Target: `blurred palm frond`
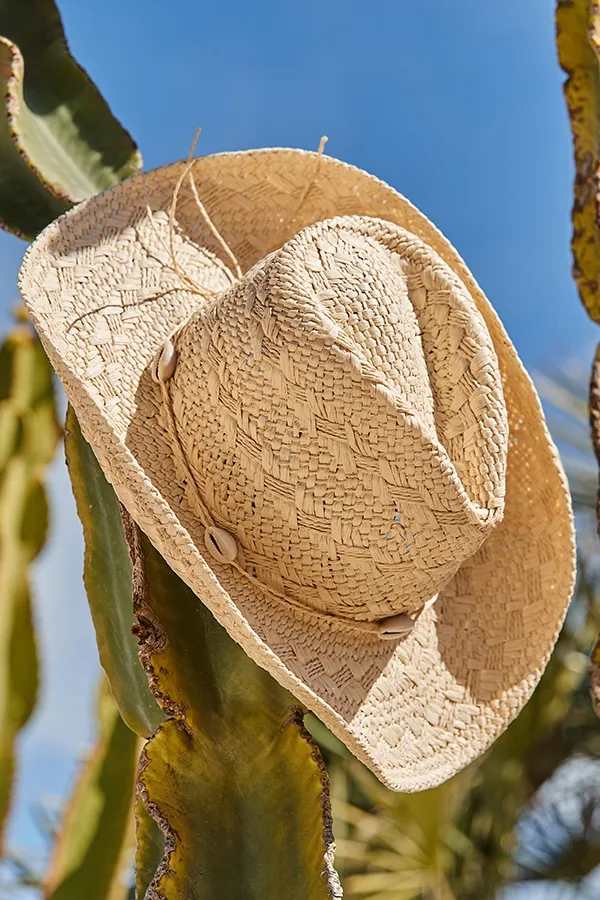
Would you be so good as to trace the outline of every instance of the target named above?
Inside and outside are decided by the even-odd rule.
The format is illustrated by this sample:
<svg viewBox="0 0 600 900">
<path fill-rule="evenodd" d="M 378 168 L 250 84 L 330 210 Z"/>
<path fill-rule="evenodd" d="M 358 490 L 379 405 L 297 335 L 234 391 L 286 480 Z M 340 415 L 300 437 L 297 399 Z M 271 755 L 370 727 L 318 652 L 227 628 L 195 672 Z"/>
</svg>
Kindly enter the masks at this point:
<svg viewBox="0 0 600 900">
<path fill-rule="evenodd" d="M 600 726 L 591 707 L 588 689 L 588 653 L 600 626 L 600 564 L 595 519 L 598 472 L 588 432 L 587 373 L 578 363 L 536 377 L 551 430 L 562 456 L 571 487 L 578 528 L 579 571 L 576 592 L 556 649 L 533 697 L 515 721 L 484 756 L 448 782 L 432 790 L 410 795 L 390 793 L 316 721 L 311 727 L 325 752 L 331 777 L 332 802 L 337 840 L 337 863 L 343 877 L 346 900 L 494 900 L 508 886 L 536 886 L 536 898 L 561 896 L 588 898 L 594 872 L 600 868 L 600 763 Z M 569 788 L 563 787 L 567 770 Z"/>
</svg>

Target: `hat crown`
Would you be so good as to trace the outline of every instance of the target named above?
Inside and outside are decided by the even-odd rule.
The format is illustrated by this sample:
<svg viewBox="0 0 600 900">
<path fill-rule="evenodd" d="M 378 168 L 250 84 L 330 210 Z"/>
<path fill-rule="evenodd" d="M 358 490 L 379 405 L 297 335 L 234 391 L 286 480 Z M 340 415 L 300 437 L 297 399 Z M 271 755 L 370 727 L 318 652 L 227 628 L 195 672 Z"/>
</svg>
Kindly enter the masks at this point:
<svg viewBox="0 0 600 900">
<path fill-rule="evenodd" d="M 178 362 L 171 388 L 177 425 L 196 484 L 216 522 L 237 537 L 244 566 L 262 583 L 309 607 L 366 621 L 418 609 L 444 586 L 502 517 L 507 447 L 506 414 L 497 362 L 489 334 L 466 288 L 435 252 L 406 230 L 374 218 L 346 217 L 312 225 L 251 269 L 241 281 L 191 317 L 176 336 Z"/>
</svg>

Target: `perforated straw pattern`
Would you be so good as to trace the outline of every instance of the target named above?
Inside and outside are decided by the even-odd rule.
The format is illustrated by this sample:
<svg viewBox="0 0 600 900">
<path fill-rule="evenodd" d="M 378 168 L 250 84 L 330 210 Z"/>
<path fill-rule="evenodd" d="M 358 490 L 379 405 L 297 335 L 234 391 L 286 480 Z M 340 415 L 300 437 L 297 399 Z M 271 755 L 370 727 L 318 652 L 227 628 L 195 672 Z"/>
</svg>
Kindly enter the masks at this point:
<svg viewBox="0 0 600 900">
<path fill-rule="evenodd" d="M 158 170 L 86 202 L 49 228 L 28 252 L 20 286 L 41 336 L 107 475 L 129 510 L 177 572 L 187 581 L 245 650 L 317 713 L 382 780 L 394 789 L 417 790 L 440 783 L 484 750 L 524 705 L 544 669 L 571 595 L 574 571 L 573 528 L 565 480 L 544 423 L 537 396 L 489 303 L 452 247 L 418 211 L 388 186 L 335 160 L 297 151 L 274 150 L 201 158 L 193 169 L 199 196 L 216 228 L 247 275 L 232 287 L 231 260 L 196 208 L 191 188 L 183 186 L 174 245 L 177 261 L 203 295 L 175 275 L 168 252 L 168 209 L 181 164 Z M 179 354 L 172 380 L 173 410 L 204 499 L 218 524 L 237 536 L 244 565 L 303 604 L 368 620 L 407 610 L 439 589 L 438 601 L 420 615 L 411 633 L 397 642 L 350 630 L 276 603 L 230 566 L 218 564 L 208 553 L 194 495 L 174 455 L 163 399 L 150 373 L 153 355 L 171 335 Z"/>
</svg>

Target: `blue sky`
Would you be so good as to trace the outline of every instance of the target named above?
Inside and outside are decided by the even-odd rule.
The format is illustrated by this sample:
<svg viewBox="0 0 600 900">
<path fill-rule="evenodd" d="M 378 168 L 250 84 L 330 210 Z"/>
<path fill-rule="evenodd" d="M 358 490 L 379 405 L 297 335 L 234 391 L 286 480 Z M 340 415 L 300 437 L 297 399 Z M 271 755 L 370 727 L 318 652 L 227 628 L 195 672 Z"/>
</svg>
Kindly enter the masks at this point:
<svg viewBox="0 0 600 900">
<path fill-rule="evenodd" d="M 455 243 L 495 304 L 526 362 L 536 364 L 580 352 L 592 332 L 578 303 L 570 277 L 569 237 L 572 170 L 570 141 L 554 47 L 553 0 L 505 0 L 499 5 L 473 0 L 381 0 L 367 4 L 351 0 L 303 0 L 302 4 L 277 0 L 200 4 L 192 0 L 176 0 L 170 4 L 120 0 L 61 0 L 60 5 L 73 51 L 138 141 L 148 168 L 185 156 L 196 126 L 203 126 L 199 153 L 263 146 L 317 147 L 321 133 L 329 136 L 328 152 L 369 170 L 393 184 L 421 208 Z M 0 296 L 3 310 L 15 300 L 14 278 L 23 245 L 7 236 L 0 243 Z"/>
<path fill-rule="evenodd" d="M 527 364 L 534 369 L 572 358 L 590 360 L 595 334 L 581 307 L 570 277 L 571 145 L 554 46 L 553 0 L 504 0 L 499 4 L 474 0 L 302 0 L 271 0 L 202 4 L 194 0 L 149 3 L 144 0 L 58 0 L 72 49 L 141 146 L 147 168 L 184 157 L 197 126 L 203 127 L 199 153 L 264 146 L 317 147 L 321 134 L 330 136 L 326 152 L 367 169 L 395 186 L 420 207 L 453 241 L 490 297 Z M 52 477 L 54 535 L 35 572 L 35 595 L 45 679 L 40 707 L 23 740 L 23 762 L 11 837 L 14 844 L 40 847 L 30 811 L 35 799 L 62 794 L 91 728 L 89 714 L 96 677 L 95 645 L 81 586 L 81 540 L 62 460 L 56 460 Z M 15 279 L 24 245 L 11 236 L 0 235 L 0 327 L 5 328 L 16 296 Z"/>
</svg>

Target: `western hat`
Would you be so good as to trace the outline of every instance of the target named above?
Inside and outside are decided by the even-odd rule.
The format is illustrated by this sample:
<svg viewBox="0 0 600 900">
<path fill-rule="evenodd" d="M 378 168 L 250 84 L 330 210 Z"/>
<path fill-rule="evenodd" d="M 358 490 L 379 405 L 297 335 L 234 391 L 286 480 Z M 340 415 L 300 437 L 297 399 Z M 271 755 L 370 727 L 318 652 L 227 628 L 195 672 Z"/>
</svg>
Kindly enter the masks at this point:
<svg viewBox="0 0 600 900">
<path fill-rule="evenodd" d="M 179 576 L 191 587 L 244 650 L 306 705 L 391 789 L 411 791 L 432 787 L 453 775 L 489 747 L 531 696 L 556 641 L 573 589 L 575 562 L 573 522 L 566 481 L 534 388 L 495 312 L 455 249 L 419 211 L 390 186 L 323 153 L 272 149 L 207 156 L 157 169 L 85 201 L 51 224 L 27 251 L 19 286 L 39 335 L 107 477 L 125 507 Z"/>
</svg>

